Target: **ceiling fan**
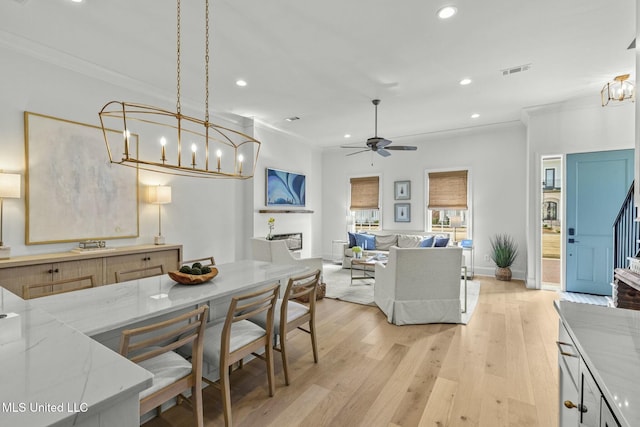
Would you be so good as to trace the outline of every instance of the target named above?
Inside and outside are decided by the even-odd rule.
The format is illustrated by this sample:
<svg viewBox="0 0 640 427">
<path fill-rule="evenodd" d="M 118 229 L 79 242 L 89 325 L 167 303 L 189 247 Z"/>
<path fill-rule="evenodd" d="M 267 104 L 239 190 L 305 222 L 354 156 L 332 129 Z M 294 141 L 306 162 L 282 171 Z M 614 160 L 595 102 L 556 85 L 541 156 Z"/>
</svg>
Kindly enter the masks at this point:
<svg viewBox="0 0 640 427">
<path fill-rule="evenodd" d="M 393 150 L 414 151 L 418 148 L 414 146 L 389 146 L 393 142 L 377 135 L 377 107 L 380 103 L 380 99 L 374 99 L 372 102 L 375 108 L 375 136 L 367 139 L 366 147 L 341 146 L 341 148 L 359 149 L 361 150 L 346 155 L 348 156 L 369 151 L 375 152 L 384 157 L 390 156 L 391 154 L 388 150 Z"/>
</svg>

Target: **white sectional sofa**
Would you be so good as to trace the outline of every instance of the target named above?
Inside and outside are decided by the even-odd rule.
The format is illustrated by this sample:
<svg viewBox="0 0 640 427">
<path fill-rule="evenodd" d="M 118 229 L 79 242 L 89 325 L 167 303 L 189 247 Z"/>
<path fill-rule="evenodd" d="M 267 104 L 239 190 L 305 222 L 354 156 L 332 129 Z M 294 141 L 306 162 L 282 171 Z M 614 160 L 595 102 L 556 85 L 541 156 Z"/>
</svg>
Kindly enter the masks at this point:
<svg viewBox="0 0 640 427">
<path fill-rule="evenodd" d="M 453 246 L 453 242 L 449 233 L 445 232 L 404 231 L 400 231 L 381 230 L 379 231 L 372 231 L 364 233 L 349 233 L 352 234 L 358 234 L 367 236 L 367 242 L 373 241 L 374 249 L 369 249 L 363 246 L 363 258 L 379 255 L 388 256 L 390 247 L 394 246 L 401 248 L 418 248 L 425 238 L 434 237 L 434 242 L 444 243 L 444 246 Z M 352 242 L 344 244 L 343 253 L 342 268 L 348 269 L 351 268 L 351 261 L 354 256 L 352 249 Z M 444 239 L 448 239 L 445 243 Z"/>
</svg>

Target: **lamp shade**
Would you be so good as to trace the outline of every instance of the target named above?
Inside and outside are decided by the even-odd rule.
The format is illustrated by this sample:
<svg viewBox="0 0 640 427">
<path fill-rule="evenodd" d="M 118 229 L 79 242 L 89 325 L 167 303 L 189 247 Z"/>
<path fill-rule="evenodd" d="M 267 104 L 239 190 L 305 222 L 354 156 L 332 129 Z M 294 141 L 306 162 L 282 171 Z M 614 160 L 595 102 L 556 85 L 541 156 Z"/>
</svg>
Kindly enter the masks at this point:
<svg viewBox="0 0 640 427">
<path fill-rule="evenodd" d="M 154 204 L 167 204 L 171 203 L 171 186 L 160 185 L 156 186 L 148 186 L 148 199 L 149 203 Z"/>
<path fill-rule="evenodd" d="M 456 228 L 458 228 L 462 226 L 463 222 L 463 220 L 461 216 L 453 216 L 451 217 L 450 218 L 450 226 Z"/>
<path fill-rule="evenodd" d="M 20 198 L 21 192 L 21 176 L 18 174 L 4 173 L 0 173 L 0 198 Z"/>
</svg>

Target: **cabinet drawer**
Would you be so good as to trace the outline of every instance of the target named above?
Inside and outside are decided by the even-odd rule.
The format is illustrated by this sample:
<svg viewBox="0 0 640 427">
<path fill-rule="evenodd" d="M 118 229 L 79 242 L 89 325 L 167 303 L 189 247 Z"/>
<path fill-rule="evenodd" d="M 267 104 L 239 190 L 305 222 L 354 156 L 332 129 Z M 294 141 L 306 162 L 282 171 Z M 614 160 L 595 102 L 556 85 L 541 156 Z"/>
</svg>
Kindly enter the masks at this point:
<svg viewBox="0 0 640 427">
<path fill-rule="evenodd" d="M 559 352 L 558 355 L 558 363 L 561 364 L 569 375 L 576 388 L 579 389 L 580 383 L 579 367 L 580 356 L 576 348 L 574 343 L 564 325 L 560 320 L 559 327 L 559 337 L 557 343 Z"/>
</svg>

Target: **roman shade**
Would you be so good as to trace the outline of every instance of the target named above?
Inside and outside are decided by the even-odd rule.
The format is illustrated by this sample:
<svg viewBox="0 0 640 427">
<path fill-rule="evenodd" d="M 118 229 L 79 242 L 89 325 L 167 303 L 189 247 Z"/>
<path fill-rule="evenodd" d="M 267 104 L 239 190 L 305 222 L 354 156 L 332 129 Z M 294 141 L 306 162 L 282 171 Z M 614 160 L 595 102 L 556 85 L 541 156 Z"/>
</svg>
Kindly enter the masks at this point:
<svg viewBox="0 0 640 427">
<path fill-rule="evenodd" d="M 453 171 L 429 173 L 429 196 L 428 209 L 468 209 L 467 202 L 467 180 L 468 170 L 461 170 L 459 171 Z"/>
<path fill-rule="evenodd" d="M 351 178 L 350 182 L 351 184 L 351 201 L 350 210 L 379 209 L 379 177 L 375 176 L 369 177 Z"/>
</svg>

